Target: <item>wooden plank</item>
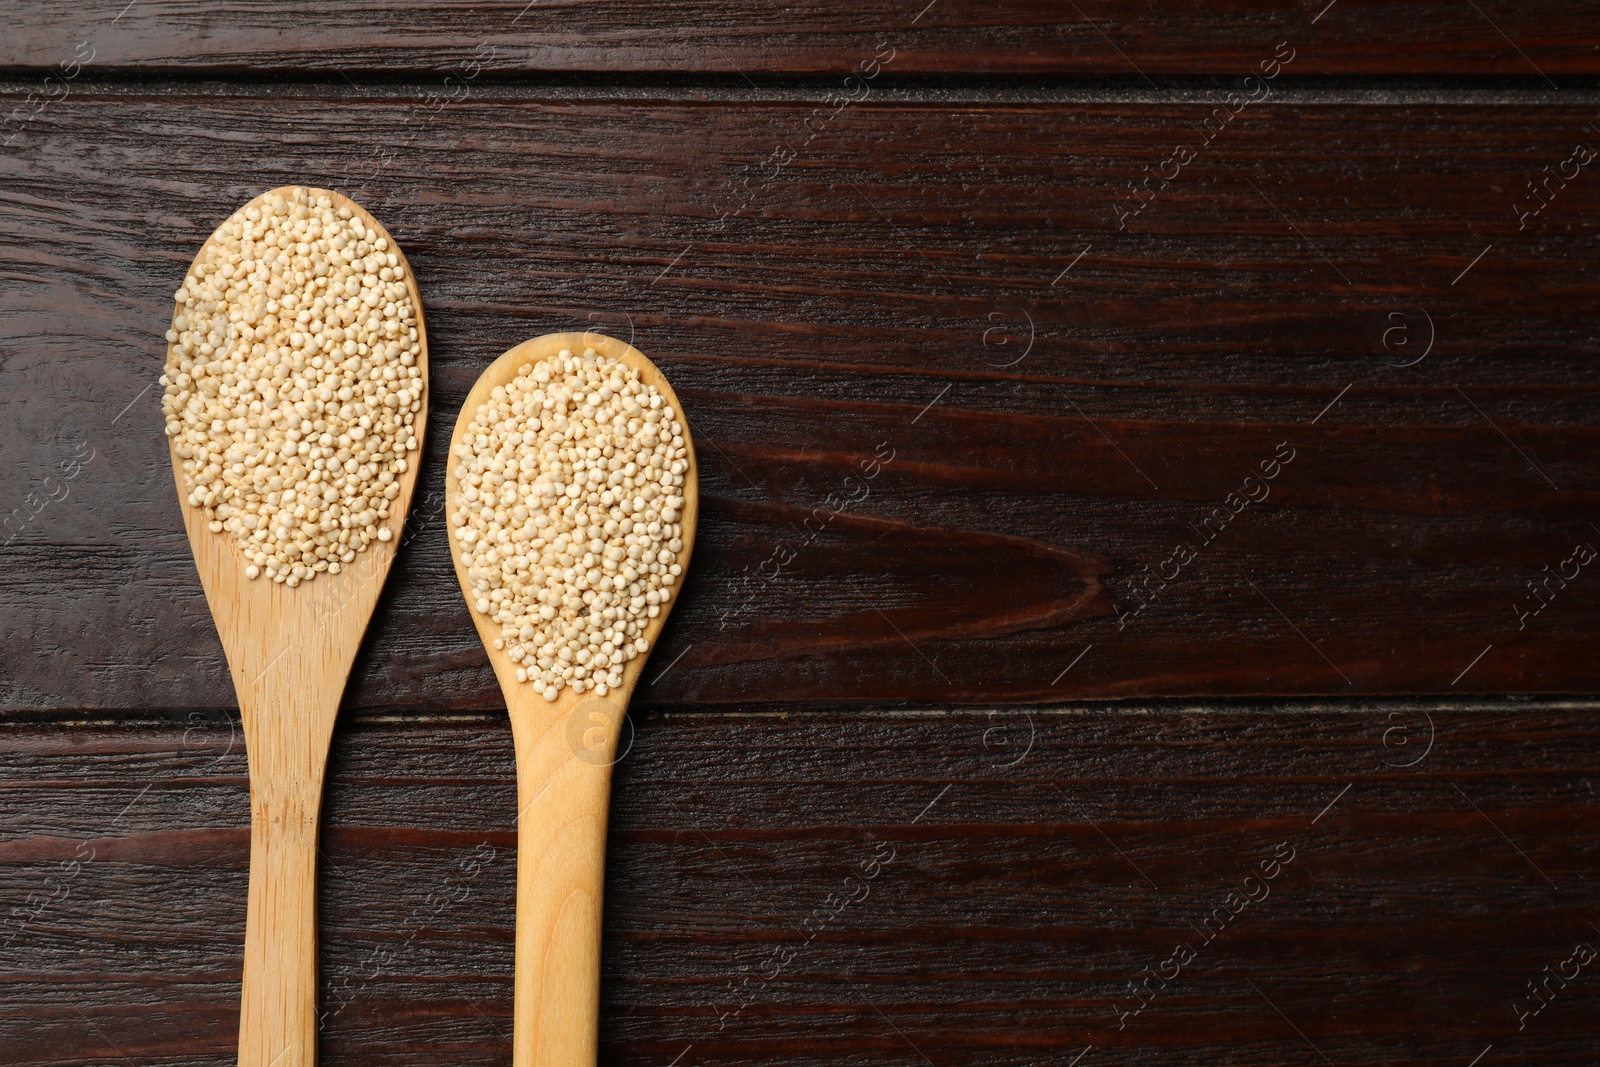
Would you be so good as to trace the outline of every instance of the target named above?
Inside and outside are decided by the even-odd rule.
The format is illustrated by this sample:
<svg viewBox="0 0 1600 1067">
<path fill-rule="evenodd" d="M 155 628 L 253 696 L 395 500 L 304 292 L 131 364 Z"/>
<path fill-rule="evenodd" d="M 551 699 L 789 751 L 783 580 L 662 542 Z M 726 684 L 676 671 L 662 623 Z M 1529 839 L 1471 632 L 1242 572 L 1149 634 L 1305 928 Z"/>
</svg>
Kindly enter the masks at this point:
<svg viewBox="0 0 1600 1067">
<path fill-rule="evenodd" d="M 1063 1063 L 1080 1063 L 1465 1065 L 1492 1046 L 1489 1061 L 1584 1066 L 1594 1057 L 1592 963 L 1538 1001 L 1527 990 L 1584 944 L 1600 945 L 1588 889 L 1600 869 L 1594 792 L 1600 720 L 1592 703 L 1428 706 L 1375 703 L 1327 707 L 997 709 L 989 713 L 743 715 L 696 712 L 646 718 L 616 772 L 608 869 L 601 1061 L 612 1064 Z M 0 845 L 0 1044 L 6 1063 L 199 1065 L 230 1061 L 235 1038 L 247 844 L 245 767 L 235 720 L 202 714 L 127 726 L 12 723 L 1 728 L 6 834 Z M 508 1062 L 516 791 L 509 733 L 502 717 L 346 719 L 335 737 L 322 841 L 322 1063 Z M 1133 991 L 1182 946 L 1195 957 L 1150 982 L 1143 1009 Z"/>
<path fill-rule="evenodd" d="M 86 58 L 95 73 L 298 74 L 337 80 L 367 74 L 425 76 L 447 94 L 457 93 L 479 75 L 547 77 L 564 72 L 762 75 L 873 73 L 971 75 L 1006 73 L 1121 76 L 1136 81 L 1172 74 L 1245 76 L 1285 41 L 1297 50 L 1294 70 L 1313 74 L 1494 74 L 1536 79 L 1600 72 L 1600 6 L 1590 0 L 1556 0 L 1516 5 L 1497 0 L 1465 5 L 1432 0 L 1306 0 L 1293 4 L 1245 0 L 1222 5 L 1094 0 L 1065 5 L 1038 0 L 835 0 L 780 7 L 748 0 L 701 0 L 664 9 L 643 0 L 554 4 L 507 0 L 466 4 L 421 0 L 357 0 L 337 5 L 247 0 L 208 12 L 175 0 L 79 5 L 19 0 L 0 52 L 0 67 L 40 70 Z"/>
<path fill-rule="evenodd" d="M 0 163 L 6 210 L 0 222 L 0 428 L 10 443 L 0 489 L 11 515 L 0 571 L 0 637 L 13 651 L 0 685 L 7 708 L 221 707 L 234 700 L 179 523 L 153 392 L 173 285 L 215 221 L 260 189 L 297 180 L 346 190 L 386 222 L 416 267 L 434 341 L 433 417 L 446 426 L 481 367 L 518 340 L 567 328 L 603 327 L 655 358 L 679 390 L 701 451 L 705 513 L 693 571 L 638 698 L 642 705 L 808 700 L 1000 702 L 1092 697 L 1595 691 L 1600 603 L 1591 593 L 1599 453 L 1593 255 L 1600 191 L 1589 163 L 1535 201 L 1525 185 L 1574 161 L 1594 105 L 1283 98 L 1222 121 L 1206 103 L 866 103 L 835 115 L 807 97 L 762 104 L 660 99 L 475 98 L 436 113 L 415 97 L 270 90 L 229 97 L 140 90 L 71 97 L 42 111 Z M 443 438 L 434 427 L 411 531 L 346 698 L 360 707 L 499 708 L 499 696 L 451 577 L 440 513 Z M 1173 145 L 1198 146 L 1175 179 L 1129 187 L 1176 165 Z"/>
</svg>

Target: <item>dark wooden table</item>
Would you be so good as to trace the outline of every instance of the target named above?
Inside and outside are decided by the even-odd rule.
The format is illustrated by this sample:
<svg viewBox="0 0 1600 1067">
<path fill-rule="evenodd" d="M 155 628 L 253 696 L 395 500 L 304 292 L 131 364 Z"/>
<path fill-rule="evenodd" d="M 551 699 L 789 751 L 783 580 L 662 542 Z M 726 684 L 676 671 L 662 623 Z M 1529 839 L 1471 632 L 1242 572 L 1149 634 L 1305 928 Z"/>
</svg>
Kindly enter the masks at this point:
<svg viewBox="0 0 1600 1067">
<path fill-rule="evenodd" d="M 181 529 L 154 389 L 174 287 L 199 243 L 238 203 L 281 183 L 337 187 L 375 211 L 410 255 L 427 305 L 433 373 L 427 460 L 405 545 L 356 667 L 332 750 L 321 889 L 324 1064 L 508 1064 L 515 786 L 505 713 L 451 575 L 442 521 L 443 445 L 465 391 L 489 360 L 527 336 L 590 327 L 631 340 L 660 363 L 680 392 L 702 457 L 702 535 L 684 595 L 638 696 L 613 792 L 601 1056 L 613 1065 L 1594 1065 L 1600 946 L 1600 559 L 1600 3 L 1456 0 L 1187 3 L 1013 0 L 426 2 L 12 2 L 0 41 L 0 443 L 0 1064 L 182 1066 L 233 1062 L 247 861 L 247 779 L 232 689 Z"/>
</svg>

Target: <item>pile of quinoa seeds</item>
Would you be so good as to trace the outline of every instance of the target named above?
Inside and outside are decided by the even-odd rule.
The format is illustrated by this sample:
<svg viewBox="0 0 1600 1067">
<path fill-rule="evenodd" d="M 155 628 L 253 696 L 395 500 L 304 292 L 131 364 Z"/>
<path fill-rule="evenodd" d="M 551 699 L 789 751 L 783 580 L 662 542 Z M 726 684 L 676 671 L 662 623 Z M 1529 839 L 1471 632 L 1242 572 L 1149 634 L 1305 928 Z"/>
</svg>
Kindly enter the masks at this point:
<svg viewBox="0 0 1600 1067">
<path fill-rule="evenodd" d="M 638 370 L 601 356 L 591 347 L 578 356 L 563 348 L 555 358 L 521 366 L 510 384 L 495 387 L 463 431 L 452 460 L 460 490 L 450 523 L 476 611 L 498 624 L 497 649 L 507 649 L 519 682 L 531 682 L 547 701 L 555 701 L 564 687 L 601 696 L 622 685 L 624 664 L 650 650 L 643 630 L 670 598 L 681 573 L 683 487 L 689 462 L 681 416 L 653 385 L 642 383 Z"/>
<path fill-rule="evenodd" d="M 224 221 L 178 290 L 163 384 L 166 433 L 181 464 L 189 505 L 204 508 L 211 531 L 232 533 L 247 559 L 246 574 L 296 586 L 324 571 L 335 575 L 369 545 L 392 537 L 385 525 L 418 442 L 414 423 L 424 395 L 417 316 L 395 248 L 346 205 L 335 206 L 329 196 L 298 187 L 261 198 Z"/>
</svg>

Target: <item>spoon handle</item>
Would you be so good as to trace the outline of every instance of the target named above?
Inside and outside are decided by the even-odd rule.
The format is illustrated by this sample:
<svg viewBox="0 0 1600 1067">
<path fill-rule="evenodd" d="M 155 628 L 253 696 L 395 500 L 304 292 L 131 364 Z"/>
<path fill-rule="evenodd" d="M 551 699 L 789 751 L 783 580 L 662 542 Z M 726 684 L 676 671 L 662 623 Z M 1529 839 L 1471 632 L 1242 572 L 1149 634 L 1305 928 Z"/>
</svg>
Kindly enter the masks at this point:
<svg viewBox="0 0 1600 1067">
<path fill-rule="evenodd" d="M 522 1067 L 595 1067 L 597 1057 L 603 878 L 612 746 L 603 742 L 590 748 L 597 733 L 614 739 L 621 708 L 593 710 L 594 724 L 574 742 L 567 737 L 569 719 L 546 719 L 540 728 L 516 728 L 518 772 L 518 869 L 515 947 L 513 1063 Z M 576 715 L 603 702 L 599 700 L 573 711 Z"/>
<path fill-rule="evenodd" d="M 274 790 L 274 797 L 252 787 L 251 845 L 238 1056 L 239 1067 L 315 1067 L 317 1045 L 317 950 L 316 905 L 317 829 L 320 789 Z"/>
</svg>

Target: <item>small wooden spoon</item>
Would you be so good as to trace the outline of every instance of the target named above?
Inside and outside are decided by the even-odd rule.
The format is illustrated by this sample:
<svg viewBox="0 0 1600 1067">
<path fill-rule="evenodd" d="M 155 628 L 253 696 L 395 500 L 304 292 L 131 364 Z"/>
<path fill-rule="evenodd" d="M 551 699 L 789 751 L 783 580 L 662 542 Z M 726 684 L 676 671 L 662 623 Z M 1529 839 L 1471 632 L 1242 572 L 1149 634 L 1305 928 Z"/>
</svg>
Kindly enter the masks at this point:
<svg viewBox="0 0 1600 1067">
<path fill-rule="evenodd" d="M 316 1060 L 317 1008 L 316 868 L 318 816 L 332 729 L 352 663 L 397 550 L 420 465 L 420 446 L 397 480 L 401 488 L 384 523 L 392 539 L 374 542 L 337 575 L 324 572 L 296 587 L 245 575 L 246 559 L 230 532 L 211 533 L 204 508 L 190 506 L 179 456 L 171 454 L 180 503 L 196 566 L 230 666 L 246 741 L 251 790 L 251 848 L 238 1057 L 241 1067 L 313 1067 Z M 311 189 L 350 210 L 386 238 L 399 263 L 415 309 L 424 399 L 412 425 L 420 444 L 426 424 L 427 350 L 421 299 L 408 264 L 392 236 L 359 205 L 335 192 Z M 258 206 L 275 194 L 290 197 L 296 190 L 287 187 L 267 192 L 250 203 Z M 209 239 L 195 263 L 209 253 Z"/>
<path fill-rule="evenodd" d="M 622 718 L 648 658 L 642 654 L 626 664 L 623 685 L 601 697 L 564 688 L 555 703 L 546 702 L 532 684 L 518 682 L 508 652 L 493 648 L 500 635 L 496 622 L 474 611 L 472 616 L 505 695 L 511 719 L 518 772 L 518 872 L 515 947 L 513 1063 L 518 1067 L 594 1067 L 597 1057 L 603 874 L 610 780 Z M 643 354 L 624 342 L 596 333 L 561 333 L 531 339 L 505 353 L 486 369 L 465 400 L 452 439 L 446 483 L 446 514 L 454 515 L 463 497 L 455 474 L 456 450 L 471 419 L 494 388 L 512 381 L 521 366 L 554 357 L 564 348 L 580 354 L 587 347 L 638 370 L 644 383 L 655 386 L 684 422 L 688 466 L 682 491 L 680 561 L 686 569 L 693 546 L 698 509 L 697 463 L 682 407 L 664 376 Z M 643 632 L 652 649 L 678 596 L 674 594 Z M 453 540 L 452 556 L 468 606 L 477 600 Z"/>
</svg>

